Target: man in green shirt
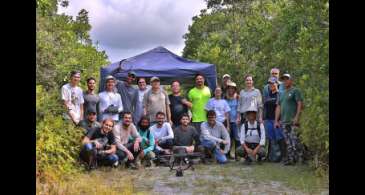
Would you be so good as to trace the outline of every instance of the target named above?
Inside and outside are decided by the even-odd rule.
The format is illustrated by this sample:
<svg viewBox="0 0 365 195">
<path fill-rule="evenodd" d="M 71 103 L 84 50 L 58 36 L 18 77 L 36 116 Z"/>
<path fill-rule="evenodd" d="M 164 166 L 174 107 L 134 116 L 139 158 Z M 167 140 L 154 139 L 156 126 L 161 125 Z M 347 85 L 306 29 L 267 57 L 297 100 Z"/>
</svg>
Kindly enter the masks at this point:
<svg viewBox="0 0 365 195">
<path fill-rule="evenodd" d="M 283 161 L 284 165 L 292 165 L 301 160 L 303 155 L 303 146 L 300 142 L 299 138 L 296 131 L 299 126 L 299 119 L 303 106 L 303 98 L 301 93 L 299 89 L 293 87 L 293 82 L 292 77 L 288 74 L 284 74 L 281 78 L 283 80 L 285 88 L 285 92 L 281 93 L 278 99 L 277 106 L 275 112 L 275 127 L 279 127 L 281 126 L 284 131 L 284 135 L 287 149 L 284 155 Z"/>
<path fill-rule="evenodd" d="M 201 130 L 200 129 L 201 123 L 207 121 L 205 106 L 211 97 L 211 93 L 209 88 L 203 84 L 205 80 L 203 74 L 197 74 L 195 77 L 196 86 L 192 89 L 190 90 L 188 94 L 188 98 L 192 105 L 190 108 L 192 113 L 192 124 L 196 129 L 200 135 Z"/>
</svg>

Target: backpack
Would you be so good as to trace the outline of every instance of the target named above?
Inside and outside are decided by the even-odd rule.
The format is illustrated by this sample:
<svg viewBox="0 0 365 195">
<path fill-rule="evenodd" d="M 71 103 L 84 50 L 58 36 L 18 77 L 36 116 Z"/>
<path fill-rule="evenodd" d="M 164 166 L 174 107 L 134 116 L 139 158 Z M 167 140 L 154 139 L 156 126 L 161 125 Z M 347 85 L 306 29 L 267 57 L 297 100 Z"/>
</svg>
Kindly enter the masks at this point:
<svg viewBox="0 0 365 195">
<path fill-rule="evenodd" d="M 246 135 L 248 130 L 257 130 L 258 132 L 259 137 L 261 138 L 261 133 L 260 124 L 257 120 L 256 123 L 257 121 L 257 127 L 255 128 L 248 128 L 248 121 L 246 121 L 244 122 L 245 128 L 245 135 Z"/>
</svg>

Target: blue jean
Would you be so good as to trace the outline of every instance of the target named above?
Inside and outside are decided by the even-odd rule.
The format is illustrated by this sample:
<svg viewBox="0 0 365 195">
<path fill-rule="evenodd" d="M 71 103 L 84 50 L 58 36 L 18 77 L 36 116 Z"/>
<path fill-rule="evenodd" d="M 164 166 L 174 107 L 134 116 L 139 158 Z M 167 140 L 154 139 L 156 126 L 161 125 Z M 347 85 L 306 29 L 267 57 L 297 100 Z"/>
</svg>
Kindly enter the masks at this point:
<svg viewBox="0 0 365 195">
<path fill-rule="evenodd" d="M 240 141 L 239 134 L 239 130 L 236 122 L 230 122 L 230 127 L 231 131 L 230 134 L 231 138 L 237 141 Z"/>
<path fill-rule="evenodd" d="M 118 157 L 116 154 L 106 154 L 108 155 L 100 156 L 98 154 L 97 159 L 99 161 L 103 163 L 101 164 L 110 165 L 111 165 L 118 161 L 119 158 Z M 94 146 L 90 143 L 86 143 L 88 144 L 84 144 L 83 149 L 81 152 L 88 152 L 94 149 Z"/>
<path fill-rule="evenodd" d="M 224 153 L 223 154 L 220 150 L 219 144 L 218 146 L 215 142 L 209 140 L 203 139 L 201 143 L 203 146 L 204 147 L 210 149 L 214 149 L 214 153 L 215 157 L 218 162 L 218 163 L 222 164 L 227 162 L 227 159 Z"/>
<path fill-rule="evenodd" d="M 266 137 L 270 140 L 279 140 L 284 138 L 284 136 L 282 128 L 275 128 L 274 125 L 274 120 L 264 120 L 265 133 Z"/>
</svg>

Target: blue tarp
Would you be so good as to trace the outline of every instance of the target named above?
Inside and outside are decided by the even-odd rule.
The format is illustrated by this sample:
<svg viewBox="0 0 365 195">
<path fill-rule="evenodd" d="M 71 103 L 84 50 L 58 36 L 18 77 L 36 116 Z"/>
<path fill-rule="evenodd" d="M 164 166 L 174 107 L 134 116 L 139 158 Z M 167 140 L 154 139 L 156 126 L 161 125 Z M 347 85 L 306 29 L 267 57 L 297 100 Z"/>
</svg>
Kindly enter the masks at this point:
<svg viewBox="0 0 365 195">
<path fill-rule="evenodd" d="M 202 63 L 185 59 L 171 52 L 163 47 L 158 47 L 143 53 L 108 65 L 108 66 L 100 68 L 100 74 L 101 78 L 100 80 L 99 91 L 105 88 L 105 83 L 104 78 L 110 74 L 119 80 L 125 80 L 129 71 L 133 70 L 136 74 L 137 77 L 142 77 L 149 78 L 156 76 L 160 78 L 162 84 L 169 84 L 173 80 L 179 80 L 184 83 L 186 82 L 193 83 L 194 77 L 198 72 L 205 76 L 205 82 L 212 91 L 215 89 L 217 82 L 215 65 L 212 64 Z"/>
</svg>

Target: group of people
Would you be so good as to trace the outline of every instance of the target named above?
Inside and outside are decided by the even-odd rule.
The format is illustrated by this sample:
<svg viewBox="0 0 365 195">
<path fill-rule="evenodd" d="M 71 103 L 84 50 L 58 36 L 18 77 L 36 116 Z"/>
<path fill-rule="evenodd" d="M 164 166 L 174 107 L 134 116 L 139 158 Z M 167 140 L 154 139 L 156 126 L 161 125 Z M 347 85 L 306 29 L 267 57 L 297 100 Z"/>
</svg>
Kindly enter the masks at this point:
<svg viewBox="0 0 365 195">
<path fill-rule="evenodd" d="M 239 92 L 236 83 L 232 81 L 230 75 L 224 74 L 222 85 L 215 88 L 213 97 L 210 89 L 205 84 L 204 74 L 196 74 L 195 79 L 195 87 L 189 90 L 185 98 L 181 93 L 181 83 L 177 80 L 172 82 L 170 96 L 160 85 L 160 79 L 152 76 L 149 87 L 146 78 L 138 77 L 133 70 L 129 72 L 126 81 L 119 81 L 110 75 L 105 78 L 106 85 L 105 90 L 99 93 L 95 92 L 96 79 L 91 77 L 87 79 L 87 90 L 83 92 L 79 85 L 81 75 L 79 71 L 71 71 L 70 82 L 62 87 L 62 100 L 67 111 L 65 116 L 78 126 L 82 127 L 85 133 L 80 154 L 81 159 L 86 162 L 90 161 L 90 156 L 94 156 L 99 164 L 115 166 L 125 163 L 128 167 L 137 168 L 144 166 L 151 166 L 158 156 L 173 153 L 175 147 L 184 148 L 186 153 L 198 152 L 202 154 L 202 161 L 215 159 L 218 163 L 223 164 L 230 159 L 240 160 L 243 156 L 247 165 L 255 161 L 261 163 L 264 159 L 276 162 L 280 161 L 285 165 L 291 165 L 303 160 L 303 146 L 298 139 L 297 130 L 300 116 L 303 106 L 303 100 L 300 90 L 293 86 L 293 78 L 288 73 L 281 76 L 278 68 L 272 68 L 269 79 L 262 92 L 254 87 L 253 76 L 249 75 L 245 76 L 245 87 Z M 269 143 L 266 149 L 265 142 Z M 135 82 L 139 88 L 134 87 Z"/>
</svg>

